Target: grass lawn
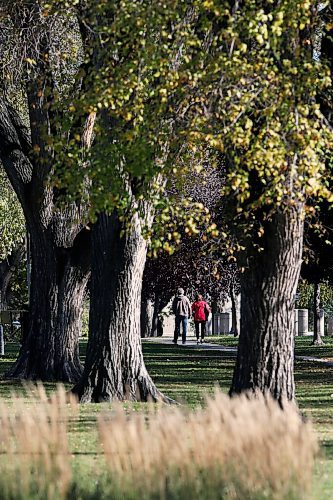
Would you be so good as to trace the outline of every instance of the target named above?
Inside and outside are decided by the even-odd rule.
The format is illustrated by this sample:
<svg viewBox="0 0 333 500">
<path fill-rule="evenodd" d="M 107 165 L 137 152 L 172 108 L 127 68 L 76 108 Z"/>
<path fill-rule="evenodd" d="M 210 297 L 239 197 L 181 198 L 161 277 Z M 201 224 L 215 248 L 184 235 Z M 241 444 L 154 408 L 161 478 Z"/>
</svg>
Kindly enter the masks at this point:
<svg viewBox="0 0 333 500">
<path fill-rule="evenodd" d="M 160 389 L 173 398 L 187 406 L 194 407 L 204 402 L 205 395 L 211 393 L 217 383 L 226 393 L 230 385 L 235 358 L 235 354 L 202 349 L 193 349 L 144 341 L 143 346 L 146 364 L 150 373 Z M 320 500 L 333 498 L 333 367 L 314 362 L 295 361 L 295 376 L 298 403 L 304 414 L 312 418 L 322 446 L 322 451 L 316 467 L 313 494 L 313 499 Z M 70 444 L 76 473 L 83 477 L 90 476 L 99 466 L 99 456 L 100 452 L 97 439 L 96 416 L 112 406 L 108 404 L 90 404 L 81 406 L 77 417 L 72 419 L 70 429 Z M 6 344 L 6 357 L 0 360 L 0 398 L 10 403 L 11 391 L 24 392 L 21 383 L 5 381 L 2 375 L 14 360 L 18 349 L 18 344 Z M 326 338 L 323 346 L 311 347 L 311 338 L 296 338 L 296 355 L 333 359 L 333 340 Z M 237 345 L 237 339 L 222 336 L 211 339 L 215 342 L 230 346 Z M 140 411 L 141 404 L 127 404 L 129 411 Z M 54 389 L 54 384 L 45 384 L 48 391 Z M 85 343 L 81 343 L 82 357 L 84 357 Z"/>
</svg>

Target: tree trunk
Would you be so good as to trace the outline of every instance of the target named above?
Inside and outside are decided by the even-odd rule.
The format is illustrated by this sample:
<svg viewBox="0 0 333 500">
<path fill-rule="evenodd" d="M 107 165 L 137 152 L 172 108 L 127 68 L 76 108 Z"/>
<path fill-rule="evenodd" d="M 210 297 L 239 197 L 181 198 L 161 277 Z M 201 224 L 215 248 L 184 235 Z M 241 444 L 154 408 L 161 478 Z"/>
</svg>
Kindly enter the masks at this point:
<svg viewBox="0 0 333 500">
<path fill-rule="evenodd" d="M 20 244 L 15 248 L 14 248 L 10 255 L 0 263 L 0 311 L 6 309 L 8 306 L 8 290 L 10 281 L 15 270 L 21 261 L 24 255 L 24 244 Z"/>
<path fill-rule="evenodd" d="M 167 400 L 156 388 L 146 369 L 143 358 L 140 334 L 140 314 L 142 279 L 146 256 L 146 243 L 141 234 L 141 223 L 136 214 L 131 221 L 131 229 L 121 236 L 123 227 L 115 214 L 108 216 L 102 213 L 93 228 L 92 241 L 92 276 L 90 301 L 90 330 L 85 367 L 83 377 L 73 390 L 81 402 L 94 402 L 120 400 L 152 401 Z"/>
<path fill-rule="evenodd" d="M 163 325 L 159 315 L 161 311 L 161 301 L 159 297 L 155 295 L 155 300 L 149 299 L 143 296 L 141 303 L 141 338 L 156 337 L 163 335 Z"/>
<path fill-rule="evenodd" d="M 284 399 L 294 400 L 294 337 L 293 333 L 294 297 L 298 281 L 302 254 L 303 224 L 302 209 L 291 209 L 279 210 L 270 220 L 263 223 L 265 232 L 261 240 L 263 251 L 255 253 L 253 241 L 249 242 L 246 251 L 247 266 L 241 277 L 241 322 L 238 352 L 230 394 L 236 394 L 248 390 L 253 391 L 270 392 L 282 405 Z"/>
<path fill-rule="evenodd" d="M 314 334 L 313 338 L 312 345 L 320 345 L 323 343 L 321 335 L 320 327 L 320 323 L 321 309 L 320 310 L 321 302 L 321 292 L 320 283 L 315 281 L 314 286 L 314 295 L 313 312 L 314 330 Z"/>
<path fill-rule="evenodd" d="M 161 301 L 160 297 L 155 294 L 155 299 L 153 303 L 151 326 L 150 336 L 152 337 L 156 337 L 161 336 L 161 332 L 163 329 L 159 315 L 161 311 Z"/>
<path fill-rule="evenodd" d="M 81 321 L 82 305 L 89 276 L 89 265 L 86 248 L 82 237 L 77 237 L 72 248 L 57 247 L 49 235 L 48 231 L 38 230 L 34 226 L 31 245 L 32 266 L 30 308 L 26 334 L 17 360 L 7 374 L 6 377 L 47 381 L 58 381 L 76 383 L 79 379 L 83 370 L 79 357 L 79 334 L 81 327 Z"/>
<path fill-rule="evenodd" d="M 161 300 L 159 296 L 155 294 L 155 298 L 153 306 L 152 326 L 151 331 L 151 337 L 155 337 L 162 336 L 163 334 L 163 325 L 159 316 L 162 308 L 161 305 Z"/>
<path fill-rule="evenodd" d="M 154 304 L 151 299 L 143 294 L 141 302 L 141 322 L 140 320 L 141 327 L 141 337 L 143 338 L 152 337 L 153 320 L 154 308 Z"/>
<path fill-rule="evenodd" d="M 82 370 L 78 353 L 78 338 L 80 327 L 81 305 L 89 275 L 89 231 L 84 230 L 82 221 L 86 215 L 85 207 L 76 203 L 69 203 L 60 208 L 56 206 L 56 191 L 47 183 L 53 169 L 54 157 L 46 139 L 49 119 L 46 115 L 49 108 L 44 100 L 44 90 L 42 78 L 31 81 L 28 99 L 31 128 L 25 127 L 20 117 L 6 101 L 0 98 L 0 159 L 22 206 L 31 240 L 32 273 L 31 278 L 29 316 L 22 346 L 17 360 L 8 373 L 8 377 L 70 382 L 77 382 Z M 41 57 L 40 62 L 49 60 Z"/>
<path fill-rule="evenodd" d="M 235 336 L 233 337 L 238 337 L 239 333 L 238 331 L 237 316 L 237 309 L 235 292 L 233 283 L 231 283 L 230 288 L 230 295 L 232 307 L 232 323 L 231 332 L 229 332 Z"/>
<path fill-rule="evenodd" d="M 7 295 L 9 283 L 12 276 L 12 271 L 10 266 L 7 261 L 7 259 L 6 259 L 0 263 L 0 311 L 7 309 L 8 300 L 7 299 Z"/>
</svg>

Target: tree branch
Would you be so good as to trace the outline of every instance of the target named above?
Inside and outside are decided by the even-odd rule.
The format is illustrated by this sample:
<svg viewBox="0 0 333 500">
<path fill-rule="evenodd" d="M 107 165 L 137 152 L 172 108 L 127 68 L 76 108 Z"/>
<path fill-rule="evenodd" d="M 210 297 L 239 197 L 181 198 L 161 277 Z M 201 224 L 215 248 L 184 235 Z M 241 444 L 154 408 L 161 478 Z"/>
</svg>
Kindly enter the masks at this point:
<svg viewBox="0 0 333 500">
<path fill-rule="evenodd" d="M 4 168 L 15 191 L 19 198 L 23 208 L 26 208 L 25 184 L 29 184 L 32 178 L 33 166 L 28 156 L 30 145 L 28 132 L 16 112 L 8 106 L 6 102 L 0 96 L 0 155 Z"/>
</svg>

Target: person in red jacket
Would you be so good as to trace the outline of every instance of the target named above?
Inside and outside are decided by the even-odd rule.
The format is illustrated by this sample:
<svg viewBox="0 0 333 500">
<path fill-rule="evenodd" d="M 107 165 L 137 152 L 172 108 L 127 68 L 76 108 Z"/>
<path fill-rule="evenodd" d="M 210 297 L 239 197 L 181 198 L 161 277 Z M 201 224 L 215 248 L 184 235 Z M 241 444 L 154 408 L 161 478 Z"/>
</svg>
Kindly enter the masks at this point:
<svg viewBox="0 0 333 500">
<path fill-rule="evenodd" d="M 200 324 L 201 326 L 201 343 L 203 343 L 205 334 L 206 327 L 206 323 L 210 312 L 210 308 L 206 302 L 203 299 L 202 295 L 198 294 L 195 301 L 192 305 L 192 312 L 194 320 L 196 336 L 197 340 L 197 344 L 199 344 L 199 336 Z"/>
</svg>

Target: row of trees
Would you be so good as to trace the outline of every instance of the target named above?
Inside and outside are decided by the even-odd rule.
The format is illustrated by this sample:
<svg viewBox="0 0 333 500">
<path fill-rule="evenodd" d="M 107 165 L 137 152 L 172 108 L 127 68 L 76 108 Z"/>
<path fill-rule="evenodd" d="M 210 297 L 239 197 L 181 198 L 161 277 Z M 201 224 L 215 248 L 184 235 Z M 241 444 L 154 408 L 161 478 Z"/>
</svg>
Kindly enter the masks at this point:
<svg viewBox="0 0 333 500">
<path fill-rule="evenodd" d="M 331 33 L 331 5 L 296 1 L 230 1 L 141 3 L 133 1 L 19 0 L 2 3 L 1 57 L 3 71 L 0 104 L 0 159 L 21 205 L 31 243 L 32 268 L 28 330 L 18 358 L 8 375 L 13 377 L 76 382 L 74 389 L 81 401 L 98 401 L 119 398 L 166 400 L 153 383 L 144 365 L 140 337 L 140 304 L 148 242 L 171 253 L 179 243 L 182 231 L 177 230 L 180 217 L 185 234 L 201 234 L 201 227 L 193 213 L 202 214 L 209 235 L 218 240 L 216 225 L 241 267 L 242 317 L 238 354 L 230 393 L 252 390 L 270 391 L 277 400 L 294 399 L 292 314 L 302 255 L 304 218 L 307 198 L 319 195 L 331 201 L 327 178 L 332 139 L 330 108 L 332 53 L 326 49 Z M 219 189 L 217 221 L 212 224 L 202 204 L 188 197 L 180 210 L 180 199 L 169 192 L 192 176 L 199 180 L 206 161 L 224 179 Z M 84 372 L 79 361 L 78 340 L 82 304 L 90 278 L 90 314 L 89 339 Z M 194 255 L 202 240 L 190 243 Z"/>
</svg>

